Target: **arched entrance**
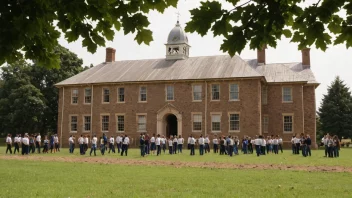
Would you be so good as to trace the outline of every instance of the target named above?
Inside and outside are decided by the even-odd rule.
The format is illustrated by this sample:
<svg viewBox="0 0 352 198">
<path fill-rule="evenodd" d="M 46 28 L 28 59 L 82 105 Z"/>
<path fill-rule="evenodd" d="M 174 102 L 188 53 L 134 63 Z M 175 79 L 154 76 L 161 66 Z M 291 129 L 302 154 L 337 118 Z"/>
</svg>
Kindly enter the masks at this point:
<svg viewBox="0 0 352 198">
<path fill-rule="evenodd" d="M 175 106 L 169 103 L 162 108 L 157 112 L 157 134 L 164 135 L 167 137 L 170 137 L 170 135 L 182 135 L 182 115 L 175 107 Z"/>
<path fill-rule="evenodd" d="M 170 115 L 166 115 L 165 119 L 166 123 L 166 137 L 170 137 L 171 135 L 173 136 L 178 135 L 177 125 L 178 125 L 177 121 L 177 117 L 173 114 L 168 114 Z"/>
</svg>

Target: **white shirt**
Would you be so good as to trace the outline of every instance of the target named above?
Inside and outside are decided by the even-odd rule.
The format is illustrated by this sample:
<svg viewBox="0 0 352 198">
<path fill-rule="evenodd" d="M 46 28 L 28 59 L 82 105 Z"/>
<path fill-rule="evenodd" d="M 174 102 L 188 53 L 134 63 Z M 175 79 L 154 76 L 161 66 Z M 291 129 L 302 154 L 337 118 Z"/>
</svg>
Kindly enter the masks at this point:
<svg viewBox="0 0 352 198">
<path fill-rule="evenodd" d="M 266 140 L 264 139 L 262 139 L 262 145 L 260 146 L 266 146 Z"/>
<path fill-rule="evenodd" d="M 155 141 L 156 146 L 157 145 L 160 145 L 161 141 L 161 138 L 159 137 L 157 137 Z"/>
<path fill-rule="evenodd" d="M 273 145 L 278 145 L 278 141 L 279 143 L 278 139 L 274 139 L 272 142 Z"/>
<path fill-rule="evenodd" d="M 54 143 L 58 143 L 59 141 L 57 136 L 55 136 L 54 139 Z"/>
<path fill-rule="evenodd" d="M 18 141 L 18 137 L 14 137 L 14 143 L 17 143 Z"/>
<path fill-rule="evenodd" d="M 87 144 L 89 143 L 89 141 L 88 137 L 85 137 L 84 139 L 84 143 Z"/>
<path fill-rule="evenodd" d="M 124 140 L 123 144 L 128 145 L 130 142 L 128 137 L 125 137 Z"/>
<path fill-rule="evenodd" d="M 78 140 L 79 145 L 80 144 L 83 144 L 84 141 L 83 137 L 80 137 Z"/>
<path fill-rule="evenodd" d="M 26 137 L 25 136 L 22 140 L 22 143 L 25 145 L 29 145 L 29 139 Z"/>
<path fill-rule="evenodd" d="M 151 137 L 150 141 L 151 143 L 155 143 L 155 137 Z"/>
<path fill-rule="evenodd" d="M 294 138 L 294 142 L 295 144 L 300 143 L 300 138 Z"/>
<path fill-rule="evenodd" d="M 71 137 L 69 137 L 69 141 L 68 139 L 69 143 L 73 143 L 73 138 Z"/>
<path fill-rule="evenodd" d="M 181 137 L 182 138 L 178 138 L 178 144 L 183 144 L 184 143 L 184 139 Z"/>
<path fill-rule="evenodd" d="M 6 139 L 6 143 L 11 144 L 12 142 L 12 141 L 11 137 L 7 137 Z"/>
<path fill-rule="evenodd" d="M 268 141 L 268 144 L 272 144 L 273 142 L 270 138 Z"/>
<path fill-rule="evenodd" d="M 117 144 L 121 143 L 122 139 L 121 136 L 117 136 L 116 138 L 116 142 Z"/>
<path fill-rule="evenodd" d="M 166 143 L 166 139 L 165 138 L 161 138 L 161 144 L 165 144 Z"/>
<path fill-rule="evenodd" d="M 39 134 L 36 139 L 37 142 L 41 142 L 41 136 Z"/>
<path fill-rule="evenodd" d="M 171 146 L 173 145 L 173 141 L 170 139 L 169 138 L 168 145 Z"/>
<path fill-rule="evenodd" d="M 190 140 L 190 144 L 193 145 L 195 144 L 195 139 L 192 137 Z"/>
<path fill-rule="evenodd" d="M 218 139 L 213 139 L 213 144 L 218 144 Z"/>
<path fill-rule="evenodd" d="M 204 141 L 204 143 L 209 144 L 209 138 L 207 136 Z"/>
<path fill-rule="evenodd" d="M 262 139 L 258 138 L 254 140 L 255 145 L 262 145 Z"/>
<path fill-rule="evenodd" d="M 175 143 L 177 143 L 178 142 L 177 138 L 174 138 L 173 141 Z"/>
<path fill-rule="evenodd" d="M 204 138 L 202 137 L 198 139 L 199 146 L 200 145 L 204 145 Z"/>
<path fill-rule="evenodd" d="M 191 137 L 188 137 L 188 139 L 187 143 L 190 144 Z"/>
<path fill-rule="evenodd" d="M 110 143 L 113 144 L 114 144 L 114 138 L 112 136 L 110 139 Z"/>
<path fill-rule="evenodd" d="M 278 141 L 279 144 L 282 144 L 283 141 L 282 138 L 279 138 Z"/>
<path fill-rule="evenodd" d="M 230 138 L 230 142 L 229 144 L 231 147 L 234 143 L 233 139 Z"/>
<path fill-rule="evenodd" d="M 92 144 L 95 144 L 96 146 L 97 142 L 97 137 L 93 137 L 92 140 Z"/>
</svg>

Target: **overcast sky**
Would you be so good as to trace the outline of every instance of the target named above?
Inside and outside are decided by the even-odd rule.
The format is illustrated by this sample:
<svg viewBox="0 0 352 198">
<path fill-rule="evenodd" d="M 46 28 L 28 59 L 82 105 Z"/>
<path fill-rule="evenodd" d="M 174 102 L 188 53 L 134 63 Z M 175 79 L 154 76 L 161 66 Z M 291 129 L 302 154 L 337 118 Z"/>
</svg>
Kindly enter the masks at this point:
<svg viewBox="0 0 352 198">
<path fill-rule="evenodd" d="M 162 14 L 155 12 L 150 12 L 147 17 L 151 23 L 149 27 L 153 32 L 154 41 L 148 46 L 144 45 L 138 45 L 132 34 L 124 35 L 122 31 L 116 32 L 115 37 L 113 42 L 107 42 L 106 47 L 112 47 L 116 49 L 116 60 L 151 59 L 165 57 L 165 44 L 170 30 L 174 27 L 177 20 L 176 12 L 180 12 L 180 23 L 184 29 L 185 23 L 190 20 L 190 15 L 189 10 L 199 6 L 200 4 L 198 0 L 179 0 L 178 9 L 174 8 L 169 8 Z M 326 94 L 328 86 L 336 76 L 340 76 L 350 88 L 352 81 L 352 49 L 346 49 L 345 45 L 330 46 L 325 52 L 316 49 L 312 45 L 311 54 L 311 67 L 320 86 L 316 90 L 317 110 L 319 106 L 324 94 Z M 222 37 L 214 37 L 210 31 L 206 36 L 202 37 L 196 33 L 188 34 L 188 39 L 191 46 L 190 52 L 190 56 L 199 56 L 218 55 L 225 54 L 219 49 L 223 39 Z M 267 63 L 276 63 L 301 62 L 301 52 L 297 50 L 297 43 L 290 43 L 288 39 L 282 39 L 277 45 L 276 49 L 269 47 L 266 54 Z M 84 61 L 84 65 L 96 65 L 105 61 L 105 47 L 98 48 L 95 54 L 88 53 L 86 48 L 82 48 L 81 40 L 73 43 L 68 43 L 63 37 L 59 43 L 77 54 Z M 245 59 L 251 59 L 256 58 L 256 51 L 250 50 L 248 46 L 239 56 Z M 231 9 L 231 5 L 226 4 L 224 8 Z"/>
</svg>

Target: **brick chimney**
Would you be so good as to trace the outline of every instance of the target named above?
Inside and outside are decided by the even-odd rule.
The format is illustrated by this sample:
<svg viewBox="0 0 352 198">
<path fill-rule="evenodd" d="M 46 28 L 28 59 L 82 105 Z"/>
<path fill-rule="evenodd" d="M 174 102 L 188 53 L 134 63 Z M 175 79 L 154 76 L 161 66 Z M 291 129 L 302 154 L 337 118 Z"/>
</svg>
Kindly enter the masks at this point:
<svg viewBox="0 0 352 198">
<path fill-rule="evenodd" d="M 265 65 L 266 63 L 266 59 L 265 50 L 267 47 L 265 44 L 260 51 L 258 48 L 257 53 L 257 59 L 258 65 Z"/>
<path fill-rule="evenodd" d="M 115 54 L 116 50 L 113 48 L 109 47 L 107 48 L 106 49 L 106 61 L 104 62 L 114 62 L 115 60 Z"/>
<path fill-rule="evenodd" d="M 302 54 L 302 65 L 310 67 L 310 48 L 305 48 L 301 50 Z"/>
</svg>

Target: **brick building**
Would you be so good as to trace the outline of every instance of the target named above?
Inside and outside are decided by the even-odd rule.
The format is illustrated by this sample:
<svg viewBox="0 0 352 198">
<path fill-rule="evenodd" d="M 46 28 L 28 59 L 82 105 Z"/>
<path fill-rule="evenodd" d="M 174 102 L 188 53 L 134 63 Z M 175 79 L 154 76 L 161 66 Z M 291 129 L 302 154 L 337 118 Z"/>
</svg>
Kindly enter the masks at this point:
<svg viewBox="0 0 352 198">
<path fill-rule="evenodd" d="M 244 60 L 237 56 L 231 57 L 227 55 L 196 57 L 189 57 L 189 46 L 186 34 L 177 22 L 176 26 L 170 32 L 166 46 L 166 59 L 115 61 L 115 49 L 107 47 L 105 62 L 57 84 L 59 91 L 59 109 L 58 130 L 64 147 L 68 145 L 68 136 L 73 135 L 79 136 L 83 134 L 101 136 L 103 132 L 110 136 L 125 133 L 134 139 L 131 145 L 135 145 L 140 133 L 187 136 L 193 133 L 197 138 L 200 134 L 207 135 L 226 135 L 231 134 L 241 137 L 248 135 L 252 137 L 258 134 L 269 135 L 281 135 L 287 144 L 293 134 L 300 133 L 310 134 L 314 142 L 316 133 L 315 114 L 315 89 L 318 85 L 310 68 L 310 58 L 309 49 L 302 50 L 302 63 L 290 63 L 266 64 L 265 57 L 265 49 L 258 50 L 256 59 Z"/>
</svg>

